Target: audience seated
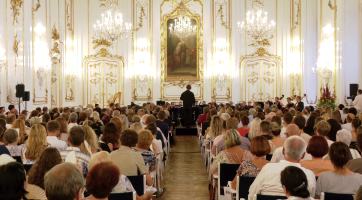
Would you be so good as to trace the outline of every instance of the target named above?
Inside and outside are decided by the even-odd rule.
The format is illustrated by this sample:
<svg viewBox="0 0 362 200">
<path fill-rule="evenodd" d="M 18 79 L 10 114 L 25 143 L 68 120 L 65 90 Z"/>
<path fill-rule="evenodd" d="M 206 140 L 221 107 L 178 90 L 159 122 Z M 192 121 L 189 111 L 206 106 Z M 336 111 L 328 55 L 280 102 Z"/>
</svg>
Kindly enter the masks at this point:
<svg viewBox="0 0 362 200">
<path fill-rule="evenodd" d="M 356 194 L 359 188 L 362 184 L 362 174 L 354 173 L 348 169 L 348 164 L 351 158 L 349 147 L 345 143 L 341 142 L 336 142 L 331 145 L 329 151 L 329 156 L 334 167 L 334 170 L 331 172 L 325 172 L 321 173 L 319 177 L 317 182 L 316 193 L 316 198 L 320 198 L 321 192 L 352 194 Z"/>
<path fill-rule="evenodd" d="M 303 170 L 297 167 L 291 166 L 287 166 L 282 172 L 281 170 L 280 181 L 283 187 L 285 195 L 289 200 L 313 200 L 308 189 L 308 180 L 305 173 L 304 174 Z"/>
<path fill-rule="evenodd" d="M 152 122 L 153 123 L 148 124 L 146 128 L 148 130 L 152 133 L 153 137 L 153 141 L 152 141 L 154 145 L 154 146 L 153 147 L 152 145 L 154 152 L 158 153 L 156 155 L 156 156 L 160 155 L 163 151 L 162 146 L 162 141 L 155 138 L 157 138 L 157 128 L 156 124 Z M 154 147 L 155 145 L 156 149 L 156 151 Z M 132 127 L 131 129 L 133 130 Z"/>
<path fill-rule="evenodd" d="M 323 172 L 329 171 L 333 171 L 333 166 L 330 161 L 331 160 L 324 160 L 323 157 L 327 154 L 329 149 L 328 144 L 325 138 L 321 136 L 313 136 L 309 141 L 306 152 L 312 156 L 312 160 L 308 160 L 302 161 L 300 162 L 301 166 L 314 172 L 315 176 L 318 177 Z"/>
<path fill-rule="evenodd" d="M 113 123 L 108 123 L 105 127 L 102 135 L 99 140 L 99 144 L 100 148 L 104 151 L 108 151 L 109 153 L 114 150 L 118 149 L 120 145 L 120 139 L 119 141 L 120 136 L 117 130 L 117 128 L 115 124 Z"/>
<path fill-rule="evenodd" d="M 249 132 L 250 133 L 247 133 L 245 137 L 249 139 L 250 140 L 252 140 L 254 136 L 255 137 L 260 135 L 260 125 L 262 121 L 260 118 L 256 117 L 256 119 L 255 117 L 251 123 L 251 126 Z"/>
<path fill-rule="evenodd" d="M 283 147 L 284 145 L 285 140 L 282 139 L 280 135 L 281 131 L 281 129 L 280 125 L 276 122 L 271 122 L 269 125 L 269 133 L 273 138 L 267 142 L 272 142 L 275 147 L 276 148 Z"/>
<path fill-rule="evenodd" d="M 26 129 L 25 122 L 22 120 L 19 119 L 15 120 L 12 124 L 11 128 L 16 129 L 17 129 L 19 134 L 19 138 L 20 138 L 18 142 L 19 146 L 20 144 L 24 144 L 25 142 L 28 138 L 28 134 L 26 133 Z"/>
<path fill-rule="evenodd" d="M 69 117 L 69 123 L 67 127 L 67 132 L 69 133 L 71 128 L 75 126 L 78 126 L 77 121 L 78 121 L 78 117 L 77 113 L 71 113 Z"/>
<path fill-rule="evenodd" d="M 21 156 L 21 149 L 22 149 L 24 145 L 18 145 L 20 138 L 18 134 L 17 130 L 11 128 L 7 130 L 6 130 L 4 134 L 4 139 L 7 145 L 6 146 L 6 147 L 10 153 L 10 154 L 12 157 L 17 156 Z"/>
<path fill-rule="evenodd" d="M 79 126 L 74 126 L 70 129 L 68 141 L 69 143 L 69 147 L 65 150 L 60 152 L 63 161 L 65 161 L 65 159 L 68 154 L 69 153 L 74 151 L 77 159 L 77 164 L 81 167 L 84 178 L 88 172 L 88 166 L 90 158 L 90 156 L 81 152 L 80 147 L 83 142 L 84 142 L 85 138 L 85 132 L 83 128 Z"/>
<path fill-rule="evenodd" d="M 305 141 L 307 145 L 309 141 L 311 137 L 311 136 L 305 133 L 304 134 L 304 129 L 306 122 L 305 117 L 301 116 L 296 116 L 295 118 L 294 116 L 293 122 L 296 126 L 297 125 L 300 131 L 300 136 L 304 141 L 305 139 Z"/>
<path fill-rule="evenodd" d="M 345 129 L 343 129 L 337 132 L 336 141 L 342 142 L 346 144 L 349 147 L 351 142 L 352 136 L 351 132 Z M 354 149 L 350 149 L 351 157 L 351 159 L 361 158 L 361 157 L 360 153 L 356 150 Z"/>
<path fill-rule="evenodd" d="M 154 149 L 155 153 L 149 150 L 154 138 L 150 130 L 143 130 L 138 133 L 138 142 L 136 146 L 137 147 L 132 148 L 133 151 L 141 153 L 142 156 L 146 165 L 147 166 L 148 166 L 150 172 L 152 172 L 156 170 L 157 164 L 156 157 L 157 153 L 157 149 L 155 147 Z"/>
<path fill-rule="evenodd" d="M 356 158 L 358 159 L 354 159 L 349 162 L 348 169 L 353 172 L 357 173 L 362 174 L 362 158 Z M 357 148 L 361 153 L 362 147 L 362 134 L 358 134 L 357 137 Z"/>
<path fill-rule="evenodd" d="M 236 184 L 237 178 L 238 176 L 255 177 L 259 174 L 260 170 L 267 164 L 270 162 L 266 160 L 266 155 L 269 154 L 270 150 L 270 146 L 268 141 L 265 137 L 259 136 L 257 136 L 252 139 L 251 143 L 251 147 L 250 151 L 253 156 L 253 160 L 243 160 L 238 170 L 237 169 L 237 174 L 234 179 L 231 187 L 236 190 Z"/>
<path fill-rule="evenodd" d="M 218 165 L 222 163 L 231 164 L 240 164 L 244 161 L 251 161 L 253 158 L 252 154 L 247 150 L 240 148 L 241 142 L 242 144 L 242 139 L 240 135 L 236 129 L 231 129 L 226 132 L 224 140 L 224 145 L 226 149 L 219 152 L 215 159 L 210 167 L 211 174 L 217 174 L 218 170 Z M 226 122 L 228 123 L 231 119 L 230 119 Z M 234 119 L 237 121 L 235 118 Z"/>
<path fill-rule="evenodd" d="M 284 196 L 283 188 L 280 182 L 280 173 L 285 167 L 289 166 L 293 166 L 298 167 L 302 169 L 306 175 L 308 180 L 308 190 L 313 197 L 315 193 L 316 180 L 314 173 L 311 171 L 302 167 L 299 162 L 304 157 L 305 153 L 306 145 L 304 140 L 298 136 L 291 136 L 286 139 L 282 152 L 286 160 L 282 160 L 278 163 L 270 163 L 265 165 L 261 170 L 259 174 L 251 186 L 249 190 L 249 199 L 253 198 L 254 194 L 275 195 L 280 196 Z M 286 134 L 288 135 L 288 131 L 292 125 L 287 126 Z M 297 125 L 293 125 L 297 128 L 299 128 L 295 126 Z M 300 131 L 297 129 L 298 132 Z"/>
<path fill-rule="evenodd" d="M 47 172 L 44 177 L 44 185 L 46 193 L 47 200 L 76 199 L 82 199 L 84 183 L 84 181 L 82 173 L 77 166 L 71 163 L 62 163 L 57 165 Z"/>
<path fill-rule="evenodd" d="M 291 124 L 293 120 L 293 115 L 289 112 L 285 112 L 287 113 L 284 113 L 283 117 L 282 121 L 283 119 L 283 125 L 284 125 L 282 129 L 281 130 L 281 138 L 285 140 L 287 138 L 285 134 L 286 130 L 286 127 L 290 124 Z M 294 104 L 293 105 L 294 107 Z"/>
<path fill-rule="evenodd" d="M 333 141 L 329 139 L 329 137 L 328 136 L 331 130 L 331 126 L 330 125 L 327 121 L 323 120 L 319 121 L 315 126 L 316 130 L 316 135 L 319 135 L 325 137 L 327 141 L 329 147 L 330 146 L 331 146 L 332 143 L 333 145 Z M 319 118 L 315 119 L 318 120 L 318 119 Z"/>
<path fill-rule="evenodd" d="M 207 116 L 206 121 L 207 122 L 202 123 L 202 131 L 201 129 L 202 136 L 204 136 L 206 131 L 209 126 L 210 128 L 210 124 L 213 116 L 217 115 L 217 111 L 214 107 L 213 109 L 211 109 Z"/>
<path fill-rule="evenodd" d="M 211 121 L 210 126 L 206 129 L 204 137 L 205 141 L 208 142 L 213 142 L 216 137 L 224 133 L 225 130 L 223 128 L 223 123 L 220 117 L 221 116 L 216 115 L 212 117 Z M 206 146 L 207 149 L 209 149 L 211 148 L 209 144 L 210 143 L 207 143 Z"/>
<path fill-rule="evenodd" d="M 58 122 L 60 126 L 60 131 L 59 129 L 60 134 L 59 135 L 59 139 L 65 142 L 68 142 L 68 136 L 69 138 L 68 134 L 70 129 L 68 129 L 68 124 L 65 118 L 60 117 L 54 120 L 54 121 Z"/>
<path fill-rule="evenodd" d="M 67 149 L 68 147 L 67 143 L 63 141 L 58 139 L 60 136 L 60 124 L 56 121 L 49 121 L 47 124 L 47 129 L 48 135 L 46 138 L 49 145 L 56 148 L 60 151 L 63 151 Z"/>
<path fill-rule="evenodd" d="M 240 127 L 238 127 L 238 132 L 239 132 L 241 136 L 245 137 L 245 136 L 249 131 L 250 130 L 249 125 L 249 118 L 246 116 L 242 116 L 241 118 L 241 122 L 242 126 Z"/>
<path fill-rule="evenodd" d="M 61 155 L 57 149 L 53 147 L 48 147 L 50 148 L 45 149 L 30 170 L 28 176 L 28 183 L 38 187 L 40 188 L 40 190 L 35 187 L 31 186 L 32 187 L 27 190 L 34 195 L 36 194 L 36 196 L 40 199 L 45 199 L 44 182 L 44 175 L 51 169 L 55 166 L 62 163 Z"/>
<path fill-rule="evenodd" d="M 311 136 L 315 135 L 314 134 L 314 128 L 316 116 L 314 115 L 310 115 L 310 116 L 306 122 L 306 124 L 304 128 L 303 127 L 303 132 Z"/>
<path fill-rule="evenodd" d="M 99 148 L 98 140 L 97 136 L 92 128 L 88 126 L 83 126 L 83 128 L 85 132 L 85 139 L 84 143 L 81 144 L 80 148 L 81 152 L 85 153 L 86 154 L 91 155 L 95 153 L 99 150 L 101 150 L 100 146 Z"/>
<path fill-rule="evenodd" d="M 29 138 L 27 141 L 26 145 L 23 146 L 22 151 L 21 157 L 23 164 L 29 164 L 31 165 L 35 163 L 36 159 L 38 159 L 42 153 L 48 146 L 48 144 L 46 138 L 46 132 L 45 128 L 41 125 L 40 124 L 36 124 L 31 127 L 29 134 Z"/>
<path fill-rule="evenodd" d="M 360 125 L 361 127 L 361 123 L 360 119 L 356 118 L 354 119 L 353 119 L 351 124 L 352 126 L 352 132 L 351 130 L 352 137 L 352 141 L 353 141 L 355 142 L 357 138 L 356 130 Z"/>
</svg>

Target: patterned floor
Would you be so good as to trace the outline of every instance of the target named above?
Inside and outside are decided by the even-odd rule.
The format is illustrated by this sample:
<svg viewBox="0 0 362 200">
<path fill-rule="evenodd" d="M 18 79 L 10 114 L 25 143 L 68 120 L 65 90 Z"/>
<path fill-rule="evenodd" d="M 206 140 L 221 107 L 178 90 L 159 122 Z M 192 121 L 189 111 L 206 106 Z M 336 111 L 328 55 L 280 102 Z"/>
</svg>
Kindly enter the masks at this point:
<svg viewBox="0 0 362 200">
<path fill-rule="evenodd" d="M 208 179 L 206 169 L 204 164 L 204 160 L 201 155 L 196 136 L 177 136 L 177 145 L 172 148 L 172 152 L 170 154 L 169 160 L 167 163 L 164 175 L 164 179 L 161 186 L 167 188 L 167 190 L 163 196 L 157 199 L 164 200 L 209 200 Z"/>
</svg>

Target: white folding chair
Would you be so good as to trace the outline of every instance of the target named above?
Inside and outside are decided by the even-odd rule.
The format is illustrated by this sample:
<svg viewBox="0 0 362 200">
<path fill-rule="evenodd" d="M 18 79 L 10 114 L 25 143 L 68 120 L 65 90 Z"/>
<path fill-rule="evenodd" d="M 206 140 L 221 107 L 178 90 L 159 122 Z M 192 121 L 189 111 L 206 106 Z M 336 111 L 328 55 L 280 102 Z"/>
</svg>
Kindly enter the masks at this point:
<svg viewBox="0 0 362 200">
<path fill-rule="evenodd" d="M 155 176 L 157 179 L 157 189 L 160 189 L 160 173 L 161 175 L 160 170 L 160 164 L 161 154 L 156 157 L 157 163 L 156 173 Z"/>
</svg>

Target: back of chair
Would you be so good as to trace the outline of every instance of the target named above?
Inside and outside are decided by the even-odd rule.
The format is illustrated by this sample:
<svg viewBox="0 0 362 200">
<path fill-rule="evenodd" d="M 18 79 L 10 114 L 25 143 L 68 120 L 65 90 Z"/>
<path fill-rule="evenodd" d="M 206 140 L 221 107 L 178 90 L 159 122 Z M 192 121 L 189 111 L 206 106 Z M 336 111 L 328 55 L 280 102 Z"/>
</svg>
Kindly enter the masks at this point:
<svg viewBox="0 0 362 200">
<path fill-rule="evenodd" d="M 223 195 L 224 193 L 222 189 L 221 191 L 221 187 L 227 186 L 228 182 L 228 181 L 232 181 L 235 177 L 236 176 L 236 172 L 238 169 L 240 165 L 241 164 L 227 164 L 221 163 L 223 164 L 219 164 L 218 169 L 218 177 L 219 175 L 218 183 L 218 196 Z"/>
<path fill-rule="evenodd" d="M 270 161 L 272 158 L 273 154 L 270 154 L 266 155 L 266 160 Z"/>
<path fill-rule="evenodd" d="M 248 177 L 238 176 L 237 179 L 236 196 L 237 198 L 235 199 L 245 198 L 243 199 L 248 199 L 249 191 L 250 186 L 251 186 L 254 181 L 256 177 Z"/>
<path fill-rule="evenodd" d="M 32 167 L 34 165 L 25 164 L 23 165 L 26 172 L 28 175 L 28 173 Z"/>
<path fill-rule="evenodd" d="M 145 194 L 146 190 L 146 176 L 144 175 L 139 175 L 137 176 L 127 176 L 127 177 L 130 181 L 131 182 L 133 187 L 136 191 L 139 196 L 141 196 Z"/>
<path fill-rule="evenodd" d="M 108 199 L 111 200 L 133 200 L 135 195 L 133 192 L 129 192 L 125 193 L 113 193 L 109 195 Z"/>
<path fill-rule="evenodd" d="M 329 193 L 327 192 L 323 193 L 322 191 L 321 196 L 321 200 L 325 200 L 323 199 L 330 200 L 354 200 L 353 194 L 345 194 Z"/>
<path fill-rule="evenodd" d="M 16 161 L 17 162 L 23 164 L 21 157 L 22 156 L 13 156 L 13 157 Z"/>
<path fill-rule="evenodd" d="M 265 195 L 257 194 L 256 200 L 274 200 L 283 199 L 287 199 L 287 197 L 285 196 L 279 196 Z"/>
</svg>

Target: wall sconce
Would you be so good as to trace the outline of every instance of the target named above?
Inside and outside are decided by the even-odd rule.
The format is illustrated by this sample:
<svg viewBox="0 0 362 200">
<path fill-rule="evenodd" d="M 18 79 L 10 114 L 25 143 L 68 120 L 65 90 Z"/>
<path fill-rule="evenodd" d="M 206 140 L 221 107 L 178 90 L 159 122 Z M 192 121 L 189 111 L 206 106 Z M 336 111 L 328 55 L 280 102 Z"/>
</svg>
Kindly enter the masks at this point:
<svg viewBox="0 0 362 200">
<path fill-rule="evenodd" d="M 148 51 L 148 45 L 146 40 L 138 40 L 136 45 L 136 50 L 133 57 L 133 66 L 130 70 L 129 68 L 128 77 L 132 80 L 134 80 L 137 84 L 141 91 L 143 91 L 147 85 L 147 82 L 152 81 L 155 76 L 155 71 L 151 64 L 151 57 L 149 52 Z"/>
<path fill-rule="evenodd" d="M 228 51 L 229 44 L 224 40 L 219 40 L 214 44 L 213 65 L 211 69 L 208 74 L 209 79 L 214 79 L 215 82 L 222 92 L 224 86 L 225 86 L 228 79 L 233 79 L 232 67 L 230 65 L 230 57 Z"/>
<path fill-rule="evenodd" d="M 334 38 L 330 38 L 330 35 L 335 31 L 333 27 L 328 26 L 323 28 L 322 39 L 319 50 L 319 54 L 317 62 L 317 66 L 316 70 L 317 72 L 323 80 L 324 84 L 328 84 L 329 80 L 331 77 L 333 72 L 332 69 L 333 64 L 334 66 L 335 50 L 335 45 L 333 39 Z M 315 71 L 312 68 L 313 72 Z"/>
<path fill-rule="evenodd" d="M 46 36 L 44 35 L 45 29 L 44 27 L 40 26 L 37 27 L 33 29 L 40 35 L 34 44 L 34 52 L 35 50 L 34 59 L 34 66 L 36 70 L 38 81 L 39 79 L 39 86 L 41 87 L 43 84 L 43 80 L 46 79 L 47 75 L 52 73 L 51 62 L 49 54 L 48 44 L 46 42 Z"/>
<path fill-rule="evenodd" d="M 1 68 L 6 66 L 6 61 L 5 50 L 4 49 L 0 47 L 0 71 L 3 69 Z"/>
</svg>

